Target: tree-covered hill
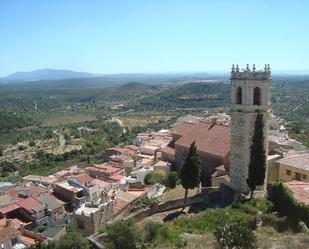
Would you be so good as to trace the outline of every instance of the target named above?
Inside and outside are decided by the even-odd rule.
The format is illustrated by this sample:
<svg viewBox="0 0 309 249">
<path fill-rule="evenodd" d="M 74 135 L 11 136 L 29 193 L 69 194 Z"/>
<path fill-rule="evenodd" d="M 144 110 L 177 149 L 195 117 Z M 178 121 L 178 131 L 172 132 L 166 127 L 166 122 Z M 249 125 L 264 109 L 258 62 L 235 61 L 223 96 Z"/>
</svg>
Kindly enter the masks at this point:
<svg viewBox="0 0 309 249">
<path fill-rule="evenodd" d="M 166 110 L 174 108 L 203 108 L 224 107 L 229 105 L 230 94 L 230 89 L 229 85 L 221 83 L 188 83 L 180 86 L 172 87 L 166 91 L 162 91 L 152 96 L 147 96 L 142 99 L 136 104 L 136 108 L 141 109 L 147 109 Z"/>
</svg>

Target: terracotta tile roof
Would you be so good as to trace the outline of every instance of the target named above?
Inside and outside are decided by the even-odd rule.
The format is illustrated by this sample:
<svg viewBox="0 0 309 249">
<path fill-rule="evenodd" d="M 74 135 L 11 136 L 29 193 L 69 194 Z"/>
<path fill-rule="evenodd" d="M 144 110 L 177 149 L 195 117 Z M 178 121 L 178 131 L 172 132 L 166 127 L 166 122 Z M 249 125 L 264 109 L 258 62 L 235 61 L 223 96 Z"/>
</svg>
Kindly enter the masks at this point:
<svg viewBox="0 0 309 249">
<path fill-rule="evenodd" d="M 291 156 L 286 156 L 288 157 L 280 159 L 276 162 L 282 164 L 283 164 L 300 169 L 307 170 L 309 170 L 309 153 L 305 153 L 307 154 L 299 154 L 295 155 L 295 154 Z"/>
<path fill-rule="evenodd" d="M 309 205 L 309 182 L 306 182 L 298 181 L 295 180 L 290 182 L 285 182 L 284 185 L 288 187 L 292 192 L 294 197 L 297 201 L 297 202 L 302 203 L 306 205 Z"/>
<path fill-rule="evenodd" d="M 175 156 L 175 148 L 174 148 L 167 146 L 165 148 L 161 149 L 161 152 L 164 152 L 170 155 Z"/>
<path fill-rule="evenodd" d="M 96 165 L 92 165 L 94 166 L 90 166 L 85 169 L 91 171 L 96 171 L 107 174 L 108 175 L 114 174 L 119 171 L 122 170 L 121 168 L 113 166 L 106 166 Z"/>
<path fill-rule="evenodd" d="M 127 145 L 129 146 L 125 146 L 124 149 L 129 153 L 133 154 L 137 151 L 137 147 L 133 145 Z"/>
<path fill-rule="evenodd" d="M 14 203 L 12 204 L 11 204 L 7 206 L 0 209 L 0 213 L 5 214 L 11 212 L 11 211 L 19 209 L 20 207 Z"/>
<path fill-rule="evenodd" d="M 30 224 L 31 224 L 31 222 L 25 223 L 26 222 L 19 220 L 21 219 L 15 218 L 11 221 L 13 225 L 13 226 L 15 229 L 19 229 L 21 224 L 25 225 L 23 226 Z"/>
<path fill-rule="evenodd" d="M 35 239 L 25 236 L 21 236 L 21 241 L 22 241 L 29 245 L 35 245 L 36 241 Z"/>
<path fill-rule="evenodd" d="M 3 243 L 16 237 L 19 235 L 20 235 L 20 231 L 9 226 L 1 228 L 0 229 L 0 243 Z"/>
<path fill-rule="evenodd" d="M 50 192 L 49 191 L 49 190 L 41 186 L 37 185 L 34 185 L 34 184 L 29 187 L 30 188 L 25 187 L 27 192 L 28 192 L 30 196 L 35 197 L 36 197 L 42 194 Z"/>
<path fill-rule="evenodd" d="M 43 205 L 42 203 L 32 197 L 28 197 L 20 201 L 16 202 L 16 206 L 17 205 L 21 207 L 30 212 L 31 212 L 35 209 Z"/>
<path fill-rule="evenodd" d="M 180 124 L 173 127 L 173 131 L 178 134 L 182 136 L 175 142 L 176 146 L 179 145 L 186 147 L 190 147 L 191 143 L 195 140 L 197 147 L 198 151 L 203 151 L 217 156 L 224 157 L 229 153 L 230 147 L 230 127 L 221 125 L 204 123 L 185 123 Z"/>
<path fill-rule="evenodd" d="M 48 189 L 36 184 L 29 183 L 27 184 L 22 184 L 5 191 L 5 193 L 15 198 L 19 198 L 19 195 L 24 195 L 29 196 L 36 197 L 42 194 L 51 192 Z"/>
<path fill-rule="evenodd" d="M 1 220 L 0 218 L 0 227 L 5 227 L 7 224 L 7 219 L 6 218 L 2 218 Z"/>
<path fill-rule="evenodd" d="M 87 174 L 85 173 L 81 174 L 79 174 L 72 177 L 72 178 L 76 178 L 79 182 L 84 184 L 90 182 L 92 182 L 93 179 Z"/>
<path fill-rule="evenodd" d="M 167 162 L 160 160 L 152 166 L 156 167 L 169 167 Z"/>
<path fill-rule="evenodd" d="M 113 175 L 108 178 L 109 179 L 113 181 L 120 181 L 124 178 L 126 177 L 122 175 Z"/>
<path fill-rule="evenodd" d="M 95 179 L 94 178 L 93 183 L 99 185 L 100 188 L 104 188 L 109 185 L 110 185 L 110 183 L 102 180 L 100 179 Z"/>
</svg>

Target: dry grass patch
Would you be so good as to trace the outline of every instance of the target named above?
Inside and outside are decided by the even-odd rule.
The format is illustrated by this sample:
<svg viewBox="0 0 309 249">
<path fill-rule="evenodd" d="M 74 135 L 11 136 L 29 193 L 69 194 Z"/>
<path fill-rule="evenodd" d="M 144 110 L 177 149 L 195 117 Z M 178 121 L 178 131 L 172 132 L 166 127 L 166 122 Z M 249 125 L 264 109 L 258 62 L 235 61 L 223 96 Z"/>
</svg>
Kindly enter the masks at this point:
<svg viewBox="0 0 309 249">
<path fill-rule="evenodd" d="M 160 202 L 164 202 L 177 199 L 184 198 L 185 190 L 181 185 L 177 185 L 175 188 L 168 191 L 162 195 L 159 199 Z M 198 188 L 191 190 L 190 188 L 188 192 L 188 197 L 196 195 L 198 192 Z"/>
<path fill-rule="evenodd" d="M 125 115 L 127 116 L 120 116 L 119 118 L 122 120 L 125 125 L 131 128 L 135 126 L 145 126 L 149 124 L 152 124 L 157 123 L 161 121 L 167 121 L 172 118 L 170 117 L 172 116 L 154 115 L 150 115 L 134 116 L 130 115 L 130 116 Z"/>
</svg>

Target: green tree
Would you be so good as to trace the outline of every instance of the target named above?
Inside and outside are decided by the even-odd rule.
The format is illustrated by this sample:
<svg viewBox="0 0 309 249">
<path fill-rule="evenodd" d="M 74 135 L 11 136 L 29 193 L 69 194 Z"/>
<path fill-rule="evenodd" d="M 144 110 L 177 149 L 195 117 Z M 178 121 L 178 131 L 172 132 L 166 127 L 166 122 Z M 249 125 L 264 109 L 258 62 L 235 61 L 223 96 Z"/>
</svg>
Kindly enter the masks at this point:
<svg viewBox="0 0 309 249">
<path fill-rule="evenodd" d="M 56 247 L 53 248 L 60 249 L 77 249 L 81 248 L 86 249 L 90 249 L 90 244 L 88 240 L 80 233 L 78 232 L 73 228 L 68 228 L 66 234 L 60 238 L 58 242 L 56 243 Z"/>
<path fill-rule="evenodd" d="M 173 171 L 171 171 L 168 176 L 168 183 L 170 188 L 172 189 L 176 187 L 178 179 L 179 179 L 178 174 L 177 172 Z"/>
<path fill-rule="evenodd" d="M 136 245 L 138 240 L 139 240 L 139 236 L 138 231 L 134 224 L 132 220 L 127 220 L 129 221 L 117 221 L 109 225 L 107 225 L 105 230 L 106 234 L 106 245 L 107 249 L 137 249 Z"/>
<path fill-rule="evenodd" d="M 91 248 L 88 239 L 84 238 L 82 234 L 78 232 L 73 228 L 69 226 L 67 228 L 67 233 L 61 237 L 58 241 L 54 241 L 50 242 L 46 245 L 39 243 L 35 245 L 30 247 L 30 249 L 78 249 L 82 248 L 85 249 L 89 249 Z"/>
<path fill-rule="evenodd" d="M 252 143 L 250 149 L 250 158 L 248 178 L 246 179 L 249 187 L 251 191 L 250 197 L 251 199 L 256 188 L 256 186 L 262 185 L 264 184 L 266 165 L 266 155 L 264 143 L 264 134 L 263 130 L 264 126 L 263 120 L 263 116 L 264 115 L 259 112 L 258 111 L 255 123 L 254 136 L 253 134 Z"/>
<path fill-rule="evenodd" d="M 181 184 L 185 190 L 184 205 L 183 209 L 184 208 L 186 207 L 187 199 L 188 189 L 193 189 L 199 186 L 200 182 L 201 172 L 201 163 L 199 155 L 198 155 L 196 146 L 194 141 L 191 145 L 189 149 L 189 151 L 181 168 L 180 173 Z"/>
<path fill-rule="evenodd" d="M 4 150 L 2 145 L 0 145 L 0 156 L 3 156 L 3 152 Z"/>
</svg>

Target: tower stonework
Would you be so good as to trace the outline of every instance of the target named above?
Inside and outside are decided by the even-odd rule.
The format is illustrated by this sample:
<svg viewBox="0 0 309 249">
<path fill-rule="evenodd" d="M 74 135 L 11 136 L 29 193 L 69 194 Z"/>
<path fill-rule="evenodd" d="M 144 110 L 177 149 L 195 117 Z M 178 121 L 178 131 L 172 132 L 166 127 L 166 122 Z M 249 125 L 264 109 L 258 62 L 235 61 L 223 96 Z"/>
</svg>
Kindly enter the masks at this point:
<svg viewBox="0 0 309 249">
<path fill-rule="evenodd" d="M 238 192 L 245 193 L 249 192 L 249 188 L 246 182 L 248 175 L 248 169 L 250 161 L 250 148 L 254 132 L 257 113 L 259 111 L 263 114 L 264 124 L 264 136 L 266 155 L 268 147 L 267 141 L 268 129 L 268 115 L 270 103 L 270 96 L 271 74 L 269 65 L 265 65 L 264 70 L 256 70 L 255 64 L 251 70 L 248 64 L 245 70 L 240 71 L 238 65 L 235 68 L 234 64 L 231 71 L 231 127 L 230 150 L 230 184 L 233 189 Z"/>
</svg>

